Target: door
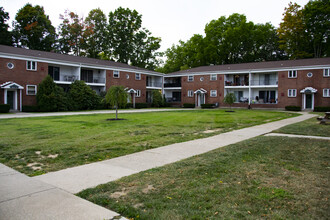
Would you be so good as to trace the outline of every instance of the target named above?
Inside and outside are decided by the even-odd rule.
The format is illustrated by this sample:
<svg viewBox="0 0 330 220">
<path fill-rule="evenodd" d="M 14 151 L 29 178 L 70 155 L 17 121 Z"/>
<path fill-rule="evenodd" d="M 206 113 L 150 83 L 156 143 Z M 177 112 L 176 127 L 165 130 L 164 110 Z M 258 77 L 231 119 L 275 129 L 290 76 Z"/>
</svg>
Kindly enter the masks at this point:
<svg viewBox="0 0 330 220">
<path fill-rule="evenodd" d="M 306 96 L 306 109 L 311 109 L 312 107 L 312 94 L 305 94 Z"/>
<path fill-rule="evenodd" d="M 14 91 L 7 91 L 7 104 L 11 105 L 10 106 L 10 109 L 14 109 Z"/>
</svg>

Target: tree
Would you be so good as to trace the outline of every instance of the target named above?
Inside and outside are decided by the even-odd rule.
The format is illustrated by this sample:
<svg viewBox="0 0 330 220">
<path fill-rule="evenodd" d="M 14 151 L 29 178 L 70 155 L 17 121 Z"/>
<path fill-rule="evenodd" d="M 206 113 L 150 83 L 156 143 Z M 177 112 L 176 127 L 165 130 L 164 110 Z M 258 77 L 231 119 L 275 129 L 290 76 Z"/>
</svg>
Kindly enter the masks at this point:
<svg viewBox="0 0 330 220">
<path fill-rule="evenodd" d="M 15 17 L 16 21 L 13 24 L 13 34 L 15 41 L 16 46 L 29 48 L 30 49 L 40 50 L 47 51 L 51 51 L 54 47 L 56 36 L 55 28 L 52 25 L 50 19 L 49 21 L 49 16 L 45 15 L 44 8 L 38 5 L 34 6 L 28 3 L 22 8 L 18 12 Z"/>
<path fill-rule="evenodd" d="M 158 90 L 153 90 L 152 93 L 152 106 L 155 107 L 161 107 L 163 104 L 163 98 L 160 91 Z"/>
<path fill-rule="evenodd" d="M 4 8 L 2 7 L 0 7 L 0 44 L 7 45 L 12 45 L 12 36 L 10 32 L 8 31 L 9 25 L 7 23 L 9 19 L 9 13 L 4 11 Z"/>
<path fill-rule="evenodd" d="M 89 110 L 96 109 L 100 106 L 101 102 L 100 98 L 96 93 L 96 92 L 92 90 L 90 86 L 89 86 L 83 81 L 75 80 L 70 86 L 69 92 L 68 93 L 68 97 L 70 101 L 70 110 Z"/>
<path fill-rule="evenodd" d="M 160 38 L 152 37 L 150 32 L 146 28 L 141 28 L 142 22 L 142 16 L 135 10 L 131 11 L 130 9 L 120 7 L 114 11 L 109 13 L 109 23 L 108 27 L 109 35 L 109 40 L 110 48 L 109 53 L 112 58 L 119 62 L 130 64 L 140 67 L 144 68 L 153 69 L 157 65 L 157 61 L 156 57 L 157 55 L 156 50 L 160 48 Z"/>
<path fill-rule="evenodd" d="M 106 101 L 111 107 L 115 107 L 116 111 L 116 120 L 118 120 L 118 108 L 122 108 L 126 106 L 127 102 L 127 96 L 128 98 L 127 92 L 126 92 L 124 87 L 122 86 L 111 86 L 107 92 L 106 96 L 105 97 Z"/>
<path fill-rule="evenodd" d="M 79 18 L 79 16 L 73 12 L 66 10 L 64 14 L 65 15 L 60 15 L 60 19 L 62 19 L 63 20 L 59 27 L 59 36 L 60 34 L 59 43 L 59 48 L 60 52 L 67 54 L 72 53 L 77 56 L 81 56 L 85 55 L 83 48 L 85 47 L 85 42 L 84 35 L 85 25 L 82 18 Z"/>
<path fill-rule="evenodd" d="M 227 93 L 225 97 L 224 98 L 223 102 L 229 105 L 230 106 L 230 110 L 232 105 L 234 102 L 235 102 L 236 98 L 234 94 L 235 93 Z"/>
<path fill-rule="evenodd" d="M 290 59 L 296 59 L 303 58 L 312 57 L 312 49 L 308 40 L 308 36 L 304 22 L 302 10 L 299 10 L 301 6 L 296 3 L 294 5 L 291 1 L 283 14 L 283 20 L 278 29 L 279 41 L 280 45 L 278 46 L 286 52 Z"/>
<path fill-rule="evenodd" d="M 97 8 L 90 11 L 88 15 L 85 20 L 85 26 L 86 24 L 85 32 L 85 36 L 86 42 L 85 40 L 86 50 L 87 56 L 93 58 L 101 58 L 101 57 L 100 53 L 108 51 L 108 39 L 107 19 L 105 15 L 101 9 Z"/>
<path fill-rule="evenodd" d="M 59 111 L 63 111 L 67 110 L 67 98 L 65 93 L 63 89 L 55 84 L 52 78 L 48 75 L 38 86 L 38 91 L 36 96 L 38 108 L 42 111 L 48 112 Z"/>
</svg>

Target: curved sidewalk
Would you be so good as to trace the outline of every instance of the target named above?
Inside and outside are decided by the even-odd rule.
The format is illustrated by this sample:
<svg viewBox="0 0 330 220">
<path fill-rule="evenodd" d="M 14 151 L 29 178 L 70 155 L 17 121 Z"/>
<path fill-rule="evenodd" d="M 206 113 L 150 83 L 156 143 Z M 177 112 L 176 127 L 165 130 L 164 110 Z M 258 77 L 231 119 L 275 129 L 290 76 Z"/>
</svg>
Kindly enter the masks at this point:
<svg viewBox="0 0 330 220">
<path fill-rule="evenodd" d="M 304 113 L 300 116 L 299 116 L 278 121 L 233 131 L 206 138 L 180 143 L 170 145 L 132 154 L 103 161 L 57 171 L 34 177 L 33 178 L 65 190 L 72 193 L 77 193 L 87 188 L 94 187 L 101 184 L 116 180 L 122 177 L 178 161 L 192 156 L 199 155 L 217 148 L 232 144 L 271 132 L 284 126 L 306 120 L 316 116 L 311 114 Z"/>
</svg>

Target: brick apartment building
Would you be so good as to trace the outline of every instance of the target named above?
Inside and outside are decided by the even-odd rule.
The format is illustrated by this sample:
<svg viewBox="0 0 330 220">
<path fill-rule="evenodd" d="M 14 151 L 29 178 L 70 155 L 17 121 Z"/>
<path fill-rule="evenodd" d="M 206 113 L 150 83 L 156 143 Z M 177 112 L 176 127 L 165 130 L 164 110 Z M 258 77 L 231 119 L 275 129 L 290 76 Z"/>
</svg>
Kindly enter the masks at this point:
<svg viewBox="0 0 330 220">
<path fill-rule="evenodd" d="M 116 62 L 53 53 L 12 47 L 0 45 L 0 104 L 10 104 L 12 110 L 21 110 L 23 105 L 35 105 L 38 85 L 48 74 L 52 77 L 55 83 L 67 89 L 74 80 L 82 80 L 98 93 L 105 91 L 113 85 L 124 85 L 132 97 L 133 102 L 141 103 L 152 102 L 152 90 L 159 90 L 164 94 L 168 102 L 175 106 L 181 106 L 185 103 L 193 103 L 197 106 L 206 103 L 210 103 L 225 106 L 223 99 L 227 93 L 234 93 L 236 98 L 234 106 L 241 107 L 249 106 L 264 108 L 283 108 L 288 105 L 300 106 L 304 109 L 312 109 L 316 106 L 330 106 L 330 58 L 309 59 L 238 64 L 199 67 L 168 74 L 164 74 Z"/>
</svg>

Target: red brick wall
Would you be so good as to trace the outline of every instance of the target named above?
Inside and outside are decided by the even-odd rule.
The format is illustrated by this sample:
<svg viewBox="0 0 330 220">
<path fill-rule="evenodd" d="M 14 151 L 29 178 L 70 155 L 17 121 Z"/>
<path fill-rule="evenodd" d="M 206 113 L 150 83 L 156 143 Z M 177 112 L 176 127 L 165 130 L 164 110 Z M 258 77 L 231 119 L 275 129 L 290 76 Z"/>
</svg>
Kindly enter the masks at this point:
<svg viewBox="0 0 330 220">
<path fill-rule="evenodd" d="M 38 85 L 48 74 L 48 63 L 37 62 L 37 71 L 26 70 L 26 60 L 18 60 L 14 59 L 0 58 L 0 84 L 5 82 L 12 81 L 24 87 L 22 91 L 22 105 L 36 105 L 36 95 L 26 95 L 26 85 Z M 4 103 L 4 90 L 0 88 L 0 103 Z M 14 64 L 14 69 L 9 69 L 6 65 L 10 62 Z M 17 105 L 19 108 L 19 98 Z"/>
<path fill-rule="evenodd" d="M 188 90 L 192 90 L 195 91 L 201 88 L 205 89 L 207 92 L 206 96 L 205 103 L 209 104 L 213 104 L 218 102 L 219 104 L 222 103 L 224 91 L 224 76 L 222 75 L 217 75 L 217 80 L 211 81 L 210 79 L 210 75 L 195 75 L 194 77 L 194 81 L 190 82 L 188 82 L 188 76 L 183 76 L 181 80 L 182 86 L 181 95 L 182 93 L 182 104 L 185 103 L 195 103 L 195 95 L 192 97 L 188 97 Z M 217 97 L 210 97 L 210 91 L 213 90 L 217 90 Z M 205 77 L 203 81 L 199 81 L 201 77 Z"/>
<path fill-rule="evenodd" d="M 141 74 L 141 79 L 136 81 L 135 77 L 135 73 L 130 72 L 120 71 L 120 77 L 118 78 L 114 78 L 113 75 L 113 71 L 111 70 L 107 70 L 106 73 L 106 90 L 108 90 L 111 86 L 116 85 L 121 85 L 125 87 L 132 88 L 135 90 L 141 90 L 141 97 L 136 97 L 136 99 L 135 99 L 137 103 L 145 103 L 146 101 L 146 76 L 145 74 Z M 127 74 L 129 77 L 129 79 L 127 79 Z"/>
<path fill-rule="evenodd" d="M 288 71 L 282 71 L 278 73 L 278 105 L 281 109 L 288 105 L 303 106 L 302 99 L 303 94 L 300 93 L 301 90 L 307 87 L 312 87 L 318 90 L 314 95 L 314 106 L 330 106 L 330 98 L 323 97 L 323 88 L 330 88 L 330 77 L 323 77 L 323 69 L 318 69 L 314 70 L 297 70 L 297 78 L 288 78 Z M 288 97 L 288 89 L 297 89 L 297 97 Z M 310 72 L 313 73 L 313 76 L 309 78 L 306 74 Z"/>
</svg>

